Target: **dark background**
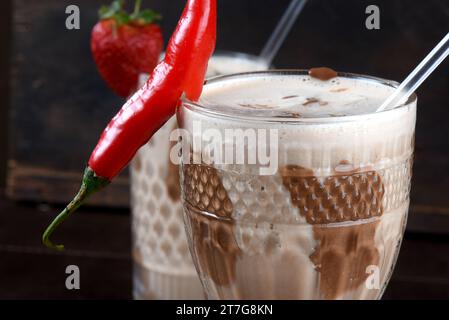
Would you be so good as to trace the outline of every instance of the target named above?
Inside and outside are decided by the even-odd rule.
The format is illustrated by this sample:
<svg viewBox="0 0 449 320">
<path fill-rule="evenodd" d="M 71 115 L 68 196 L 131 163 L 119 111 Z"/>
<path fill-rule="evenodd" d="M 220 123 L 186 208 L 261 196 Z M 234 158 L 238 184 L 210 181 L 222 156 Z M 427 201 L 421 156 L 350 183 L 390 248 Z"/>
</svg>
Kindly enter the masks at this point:
<svg viewBox="0 0 449 320">
<path fill-rule="evenodd" d="M 10 1 L 2 1 L 0 4 L 0 10 L 1 14 L 0 19 L 0 38 L 0 188 L 4 187 L 6 172 L 6 158 L 7 154 L 6 152 L 8 115 L 9 95 L 9 61 L 10 44 L 11 22 L 11 16 L 9 13 L 11 10 Z"/>
<path fill-rule="evenodd" d="M 0 5 L 0 284 L 0 299 L 33 298 L 131 298 L 130 234 L 128 208 L 128 182 L 126 173 L 107 191 L 93 200 L 92 207 L 84 209 L 71 219 L 55 237 L 65 243 L 70 249 L 63 253 L 50 252 L 40 245 L 40 234 L 50 219 L 76 191 L 84 163 L 108 119 L 116 112 L 123 102 L 108 90 L 97 73 L 89 49 L 90 30 L 96 21 L 96 10 L 105 1 L 79 0 L 1 0 Z M 357 0 L 310 0 L 273 64 L 280 68 L 307 68 L 326 65 L 340 71 L 368 74 L 401 81 L 449 30 L 449 1 L 439 0 L 418 1 L 398 0 L 371 1 Z M 445 62 L 419 89 L 419 107 L 416 140 L 417 145 L 410 219 L 399 261 L 385 298 L 449 298 L 449 138 L 449 62 Z M 289 0 L 219 0 L 219 29 L 217 49 L 259 53 Z M 162 27 L 167 40 L 175 25 L 184 4 L 183 0 L 147 0 L 143 3 L 161 12 L 164 17 Z M 82 275 L 82 290 L 74 292 L 65 290 L 65 267 L 70 264 L 79 265 Z M 65 29 L 65 7 L 70 4 L 79 5 L 81 12 L 81 30 L 71 31 Z M 381 12 L 381 30 L 370 31 L 365 28 L 365 8 L 371 4 L 379 5 Z"/>
</svg>

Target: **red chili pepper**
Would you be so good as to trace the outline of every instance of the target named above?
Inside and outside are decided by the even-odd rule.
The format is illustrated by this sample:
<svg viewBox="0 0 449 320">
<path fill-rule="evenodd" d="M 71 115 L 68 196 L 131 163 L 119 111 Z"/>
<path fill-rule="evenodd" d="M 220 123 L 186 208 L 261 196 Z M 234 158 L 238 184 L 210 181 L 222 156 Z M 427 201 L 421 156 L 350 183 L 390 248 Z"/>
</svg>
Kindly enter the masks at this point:
<svg viewBox="0 0 449 320">
<path fill-rule="evenodd" d="M 172 36 L 168 45 L 165 58 L 155 69 L 145 85 L 129 99 L 119 112 L 112 120 L 104 131 L 88 162 L 88 166 L 85 171 L 80 191 L 72 201 L 55 219 L 43 234 L 42 241 L 48 247 L 60 250 L 64 249 L 64 245 L 54 245 L 49 238 L 53 231 L 78 208 L 87 197 L 107 186 L 110 182 L 131 160 L 139 148 L 145 144 L 152 136 L 174 113 L 180 97 L 184 92 L 189 100 L 196 101 L 200 97 L 205 76 L 208 62 L 215 48 L 216 36 L 216 0 L 188 0 L 187 4 L 175 31 Z"/>
</svg>

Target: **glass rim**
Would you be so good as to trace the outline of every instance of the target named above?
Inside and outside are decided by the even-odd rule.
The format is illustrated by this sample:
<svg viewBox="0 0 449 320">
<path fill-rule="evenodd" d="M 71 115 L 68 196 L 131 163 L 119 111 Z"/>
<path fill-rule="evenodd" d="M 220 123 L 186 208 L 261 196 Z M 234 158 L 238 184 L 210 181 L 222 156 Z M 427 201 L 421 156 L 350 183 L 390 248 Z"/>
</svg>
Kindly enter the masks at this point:
<svg viewBox="0 0 449 320">
<path fill-rule="evenodd" d="M 216 118 L 231 120 L 242 122 L 298 124 L 305 123 L 330 123 L 351 122 L 360 120 L 364 120 L 369 118 L 382 116 L 386 114 L 398 112 L 406 109 L 413 105 L 417 102 L 417 96 L 414 92 L 406 102 L 394 108 L 378 112 L 374 112 L 356 115 L 328 117 L 303 117 L 305 118 L 291 117 L 257 116 L 234 114 L 222 111 L 218 111 L 200 104 L 200 103 L 191 101 L 184 96 L 182 98 L 182 103 L 181 108 L 185 108 L 193 112 L 198 113 Z M 276 69 L 278 70 L 259 71 L 239 73 L 213 77 L 205 81 L 204 85 L 232 79 L 265 75 L 270 76 L 274 75 L 281 76 L 309 75 L 309 70 L 302 69 Z M 337 72 L 338 77 L 363 80 L 387 86 L 393 88 L 397 88 L 400 84 L 395 81 L 373 76 L 364 75 L 353 73 Z"/>
</svg>

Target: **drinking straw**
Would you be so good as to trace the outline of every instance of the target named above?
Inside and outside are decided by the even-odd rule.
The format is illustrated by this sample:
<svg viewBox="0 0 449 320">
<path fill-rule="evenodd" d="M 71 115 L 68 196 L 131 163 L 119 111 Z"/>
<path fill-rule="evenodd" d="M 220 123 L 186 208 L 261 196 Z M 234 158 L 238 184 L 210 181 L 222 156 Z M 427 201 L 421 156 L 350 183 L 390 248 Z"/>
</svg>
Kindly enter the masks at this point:
<svg viewBox="0 0 449 320">
<path fill-rule="evenodd" d="M 424 59 L 412 72 L 400 85 L 395 91 L 381 106 L 377 111 L 378 112 L 390 109 L 405 103 L 416 90 L 428 77 L 441 63 L 449 54 L 449 32 L 439 43 Z"/>
<path fill-rule="evenodd" d="M 274 58 L 278 52 L 284 41 L 294 24 L 297 18 L 306 4 L 307 0 L 292 0 L 289 6 L 285 12 L 259 56 L 261 60 L 265 61 L 268 66 L 271 65 Z"/>
</svg>

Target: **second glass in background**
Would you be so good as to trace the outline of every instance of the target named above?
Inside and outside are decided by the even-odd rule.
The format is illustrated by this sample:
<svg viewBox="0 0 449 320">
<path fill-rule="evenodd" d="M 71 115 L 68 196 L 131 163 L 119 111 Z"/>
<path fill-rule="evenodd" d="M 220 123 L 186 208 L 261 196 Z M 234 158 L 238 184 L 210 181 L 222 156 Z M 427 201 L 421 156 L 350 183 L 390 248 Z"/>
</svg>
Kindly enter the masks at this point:
<svg viewBox="0 0 449 320">
<path fill-rule="evenodd" d="M 175 116 L 156 133 L 147 145 L 138 152 L 130 168 L 131 176 L 132 233 L 133 237 L 133 295 L 135 299 L 204 299 L 204 293 L 190 255 L 189 251 L 182 218 L 182 206 L 180 200 L 179 167 L 170 161 L 170 150 L 174 143 L 170 141 L 170 133 L 177 128 Z M 207 77 L 233 73 L 268 70 L 268 66 L 259 57 L 247 54 L 235 52 L 218 52 L 210 59 Z M 141 76 L 141 86 L 146 81 L 146 75 Z"/>
</svg>

